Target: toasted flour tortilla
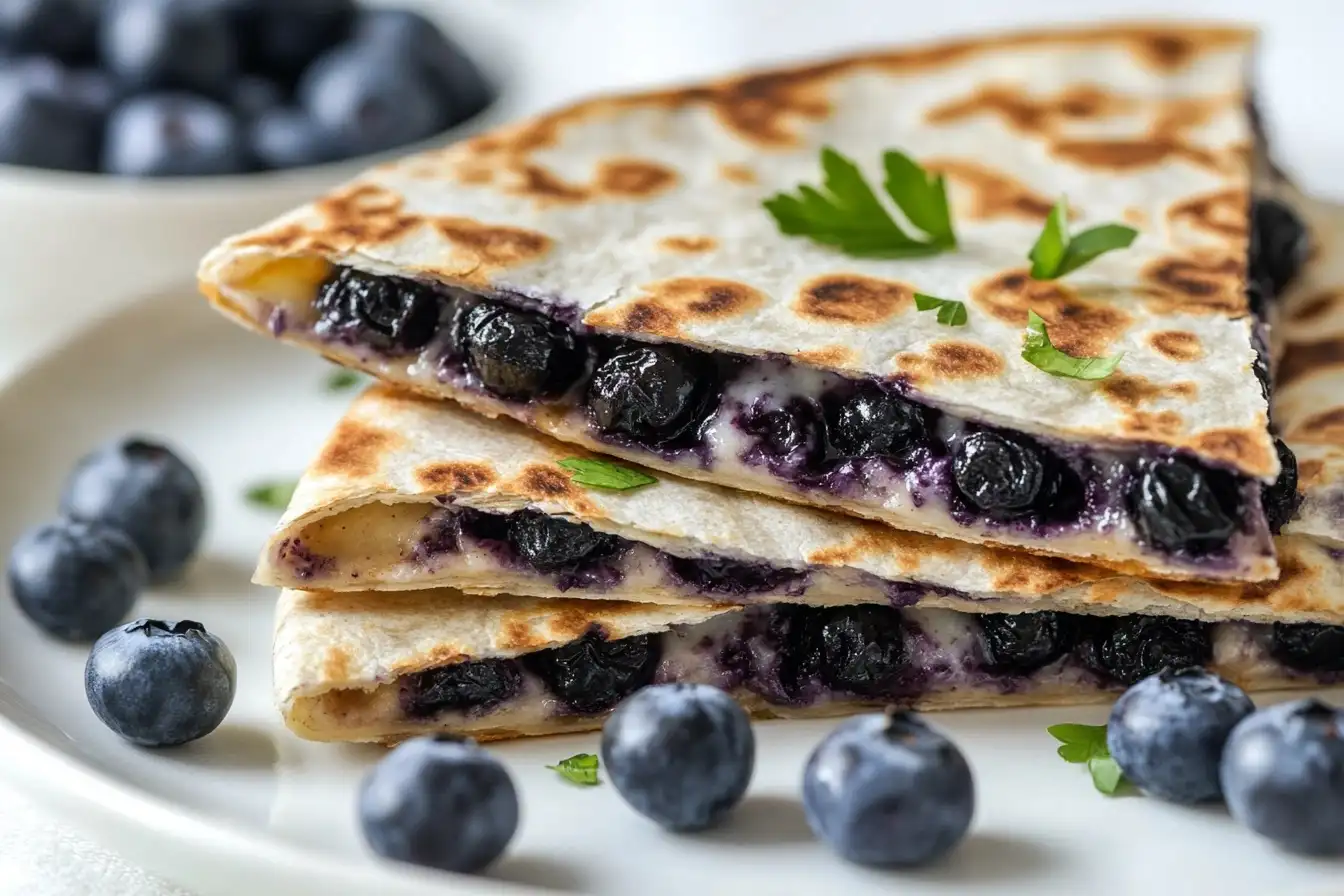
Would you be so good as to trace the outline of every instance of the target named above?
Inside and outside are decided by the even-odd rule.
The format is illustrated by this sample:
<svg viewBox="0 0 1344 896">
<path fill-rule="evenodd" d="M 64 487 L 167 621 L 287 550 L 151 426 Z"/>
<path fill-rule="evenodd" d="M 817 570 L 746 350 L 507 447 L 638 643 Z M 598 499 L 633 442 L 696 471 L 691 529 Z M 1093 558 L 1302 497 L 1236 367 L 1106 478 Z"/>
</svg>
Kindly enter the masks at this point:
<svg viewBox="0 0 1344 896">
<path fill-rule="evenodd" d="M 467 557 L 465 549 L 425 557 L 418 547 L 429 516 L 464 507 L 506 514 L 529 507 L 682 557 L 717 557 L 810 572 L 807 590 L 776 590 L 739 600 L 823 605 L 888 601 L 977 612 L 1030 608 L 1086 613 L 1144 613 L 1203 619 L 1344 622 L 1344 566 L 1324 547 L 1302 537 L 1278 540 L 1283 576 L 1275 583 L 1186 583 L 1128 577 L 1104 568 L 897 530 L 819 510 L 659 474 L 654 484 L 624 492 L 577 486 L 557 461 L 576 456 L 576 450 L 509 421 L 480 417 L 452 403 L 424 399 L 380 384 L 359 395 L 303 478 L 262 554 L 255 581 L 279 587 L 353 591 L 425 589 L 444 585 L 474 593 L 612 599 L 695 606 L 714 598 L 692 593 L 664 577 L 630 576 L 600 588 L 565 587 L 524 565 L 496 563 L 488 550 Z"/>
<path fill-rule="evenodd" d="M 1118 691 L 1066 658 L 1024 678 L 1014 676 L 1011 686 L 976 674 L 977 650 L 971 616 L 943 610 L 904 610 L 922 633 L 910 661 L 929 673 L 919 693 L 897 701 L 860 699 L 835 694 L 806 706 L 786 706 L 723 678 L 705 645 L 733 635 L 744 615 L 737 608 L 677 608 L 603 601 L 539 600 L 511 596 L 475 597 L 446 589 L 392 594 L 283 592 L 278 606 L 273 675 L 276 702 L 289 728 L 310 740 L 392 742 L 415 735 L 442 731 L 491 740 L 598 729 L 606 714 L 576 715 L 562 710 L 534 676 L 527 675 L 521 694 L 487 712 L 442 711 L 430 717 L 410 718 L 400 704 L 401 676 L 472 660 L 512 658 L 573 641 L 596 627 L 609 639 L 661 633 L 662 655 L 657 681 L 695 681 L 723 686 L 757 718 L 837 715 L 895 703 L 924 710 L 1029 705 L 1060 705 L 1109 701 Z M 1223 622 L 1212 629 L 1213 670 L 1249 689 L 1311 686 L 1315 679 L 1286 670 L 1266 653 L 1264 628 Z"/>
<path fill-rule="evenodd" d="M 1236 564 L 1193 571 L 1132 549 L 1128 533 L 1031 540 L 1006 527 L 962 526 L 909 502 L 890 507 L 799 489 L 769 477 L 678 462 L 594 437 L 579 416 L 520 405 L 444 380 L 431 360 L 381 354 L 312 335 L 313 297 L 333 264 L 428 281 L 577 318 L 595 331 L 792 361 L 853 376 L 896 378 L 919 400 L 955 415 L 1059 440 L 1128 450 L 1163 445 L 1268 482 L 1278 473 L 1263 397 L 1253 374 L 1252 326 L 1244 296 L 1252 143 L 1244 88 L 1253 35 L 1244 29 L 1166 24 L 1010 34 L 866 54 L 669 90 L 594 99 L 448 148 L 377 168 L 318 201 L 218 247 L 201 263 L 200 282 L 208 298 L 234 320 L 425 394 L 454 398 L 487 415 L 512 415 L 563 440 L 690 476 L 974 542 L 997 542 L 1174 577 L 1265 579 L 1276 574 L 1268 538 L 1258 533 Z M 831 143 L 859 162 L 875 184 L 880 153 L 895 147 L 948 176 L 960 248 L 952 253 L 908 260 L 860 260 L 779 232 L 760 202 L 774 193 L 819 180 L 818 149 Z M 1075 228 L 1130 221 L 1141 233 L 1131 249 L 1106 255 L 1059 282 L 1030 281 L 1024 260 L 1052 203 L 1066 193 Z M 1045 318 L 1056 345 L 1080 355 L 1126 352 L 1120 373 L 1099 384 L 1049 376 L 1019 358 L 1028 309 Z M 913 307 L 913 291 L 967 301 L 969 325 L 951 329 Z"/>
</svg>

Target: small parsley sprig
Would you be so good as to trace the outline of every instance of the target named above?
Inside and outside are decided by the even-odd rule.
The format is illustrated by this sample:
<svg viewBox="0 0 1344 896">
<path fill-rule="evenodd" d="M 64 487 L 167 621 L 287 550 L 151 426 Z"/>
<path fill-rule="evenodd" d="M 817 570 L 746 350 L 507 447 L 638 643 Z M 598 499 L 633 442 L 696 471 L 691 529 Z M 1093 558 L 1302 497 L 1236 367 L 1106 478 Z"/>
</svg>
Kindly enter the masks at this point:
<svg viewBox="0 0 1344 896">
<path fill-rule="evenodd" d="M 324 380 L 324 388 L 326 392 L 336 393 L 348 391 L 355 388 L 363 382 L 364 376 L 356 371 L 344 368 L 338 368 L 330 373 Z"/>
<path fill-rule="evenodd" d="M 625 491 L 656 483 L 656 478 L 641 470 L 623 466 L 602 459 L 572 457 L 557 461 L 558 466 L 572 473 L 571 480 L 577 485 L 601 489 Z"/>
<path fill-rule="evenodd" d="M 1021 358 L 1041 370 L 1052 375 L 1083 380 L 1099 380 L 1110 376 L 1117 368 L 1125 354 L 1102 357 L 1074 357 L 1057 348 L 1051 343 L 1044 320 L 1033 311 L 1029 311 L 1027 328 Z"/>
<path fill-rule="evenodd" d="M 966 308 L 963 302 L 955 300 L 944 299 L 916 292 L 914 299 L 917 311 L 928 311 L 937 309 L 937 323 L 954 327 L 966 325 L 968 318 Z"/>
<path fill-rule="evenodd" d="M 1094 785 L 1098 791 L 1109 796 L 1117 793 L 1125 782 L 1124 776 L 1115 760 L 1111 756 L 1106 741 L 1107 725 L 1093 726 L 1077 724 L 1061 724 L 1048 727 L 1047 732 L 1061 743 L 1056 753 L 1068 763 L 1087 765 Z"/>
<path fill-rule="evenodd" d="M 595 786 L 602 783 L 598 776 L 599 764 L 599 759 L 595 754 L 581 753 L 561 760 L 557 765 L 548 765 L 547 768 L 555 771 L 566 780 L 574 784 L 584 786 Z"/>
<path fill-rule="evenodd" d="M 944 175 L 932 175 L 904 153 L 891 149 L 884 154 L 885 191 L 911 224 L 926 234 L 923 239 L 910 235 L 898 224 L 865 179 L 857 164 L 831 147 L 821 149 L 822 184 L 820 189 L 802 183 L 795 194 L 779 193 L 762 202 L 784 235 L 807 237 L 818 243 L 832 246 L 853 257 L 876 258 L 905 258 L 931 255 L 955 249 L 958 243 L 952 226 Z"/>
<path fill-rule="evenodd" d="M 244 497 L 246 502 L 255 507 L 271 510 L 285 510 L 293 496 L 298 484 L 297 480 L 276 479 L 257 482 L 245 490 Z"/>
<path fill-rule="evenodd" d="M 1137 236 L 1138 230 L 1119 224 L 1105 224 L 1086 230 L 1071 237 L 1068 231 L 1067 208 L 1065 199 L 1061 197 L 1049 214 L 1042 232 L 1028 254 L 1028 258 L 1032 263 L 1030 275 L 1035 280 L 1051 280 L 1060 278 L 1080 268 L 1106 252 L 1129 247 Z"/>
</svg>

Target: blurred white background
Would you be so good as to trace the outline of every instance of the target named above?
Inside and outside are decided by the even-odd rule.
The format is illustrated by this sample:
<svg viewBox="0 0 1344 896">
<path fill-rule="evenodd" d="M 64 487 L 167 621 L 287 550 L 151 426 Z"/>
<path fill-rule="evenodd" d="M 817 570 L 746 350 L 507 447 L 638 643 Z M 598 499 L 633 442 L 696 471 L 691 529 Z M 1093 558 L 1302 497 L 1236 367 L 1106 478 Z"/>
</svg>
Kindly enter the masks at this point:
<svg viewBox="0 0 1344 896">
<path fill-rule="evenodd" d="M 1279 156 L 1309 190 L 1344 198 L 1344 0 L 1010 0 L 602 0 L 423 0 L 412 4 L 445 16 L 468 47 L 494 70 L 508 72 L 513 91 L 506 111 L 520 115 L 591 91 L 674 81 L 763 62 L 818 55 L 854 46 L 913 41 L 932 36 L 990 30 L 1004 26 L 1170 16 L 1248 21 L 1263 27 L 1264 39 L 1257 77 Z M 0 790 L 0 893 L 30 896 L 102 896 L 179 894 L 183 891 L 153 880 L 91 843 L 20 796 Z M 9 348 L 37 345 L 10 331 Z M 191 275 L 190 266 L 183 266 L 184 283 Z"/>
</svg>

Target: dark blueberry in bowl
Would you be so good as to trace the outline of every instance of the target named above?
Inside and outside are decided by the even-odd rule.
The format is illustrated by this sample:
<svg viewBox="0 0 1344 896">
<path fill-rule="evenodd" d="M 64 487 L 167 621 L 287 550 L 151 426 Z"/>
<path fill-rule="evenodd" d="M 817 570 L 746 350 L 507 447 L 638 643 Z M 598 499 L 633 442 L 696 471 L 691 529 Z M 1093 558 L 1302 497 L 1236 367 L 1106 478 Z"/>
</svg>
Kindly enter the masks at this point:
<svg viewBox="0 0 1344 896">
<path fill-rule="evenodd" d="M 1180 459 L 1168 458 L 1140 461 L 1127 498 L 1129 512 L 1142 539 L 1162 550 L 1200 555 L 1223 549 L 1236 529 L 1238 512 L 1235 483 L 1229 474 L 1200 467 Z"/>
<path fill-rule="evenodd" d="M 199 739 L 217 728 L 232 706 L 236 684 L 236 663 L 225 643 L 194 621 L 170 622 L 142 619 L 107 631 L 95 644 L 85 666 L 85 688 L 89 703 L 100 720 L 120 736 L 142 746 L 175 746 Z"/>
<path fill-rule="evenodd" d="M 230 105 L 239 118 L 246 122 L 252 122 L 267 111 L 284 105 L 286 100 L 285 90 L 275 81 L 256 75 L 243 75 L 234 82 L 229 92 Z"/>
<path fill-rule="evenodd" d="M 337 159 L 338 151 L 305 112 L 296 108 L 274 107 L 262 112 L 252 120 L 248 129 L 248 149 L 253 160 L 262 167 L 268 169 L 285 169 L 325 163 Z"/>
<path fill-rule="evenodd" d="M 509 539 L 523 559 L 538 571 L 547 573 L 575 569 L 583 563 L 610 556 L 617 550 L 619 542 L 616 537 L 599 532 L 585 524 L 571 522 L 534 511 L 523 511 L 510 515 L 508 529 Z"/>
<path fill-rule="evenodd" d="M 488 302 L 481 302 L 470 309 L 463 318 L 458 338 L 459 346 L 465 353 L 469 367 L 487 391 L 500 397 L 517 400 L 559 395 L 571 386 L 583 372 L 585 356 L 571 330 L 541 314 L 518 310 Z"/>
<path fill-rule="evenodd" d="M 343 44 L 324 54 L 304 72 L 296 90 L 300 104 L 323 132 L 349 155 L 371 154 L 395 148 L 424 139 L 439 131 L 443 120 L 440 99 L 422 76 L 414 61 L 379 44 Z"/>
<path fill-rule="evenodd" d="M 63 519 L 27 530 L 12 547 L 8 567 L 8 586 L 19 608 L 43 630 L 64 640 L 88 642 L 94 640 L 128 615 L 148 580 L 148 571 L 142 553 L 128 537 L 118 529 L 98 523 Z"/>
<path fill-rule="evenodd" d="M 91 55 L 94 47 L 99 9 L 98 0 L 3 0 L 0 4 L 0 55 L 50 54 L 66 62 L 84 63 Z"/>
<path fill-rule="evenodd" d="M 470 741 L 441 735 L 412 739 L 396 747 L 368 772 L 358 789 L 358 819 L 362 835 L 373 851 L 384 858 L 460 874 L 482 871 L 502 854 L 517 831 L 520 815 L 518 793 L 503 763 Z"/>
<path fill-rule="evenodd" d="M 1030 512 L 1048 481 L 1047 463 L 1043 449 L 1024 440 L 986 431 L 979 431 L 969 435 L 956 446 L 952 467 L 954 483 L 960 495 L 971 505 L 997 518 L 1013 518 Z"/>
<path fill-rule="evenodd" d="M 1131 685 L 1166 668 L 1182 668 L 1208 665 L 1212 657 L 1212 642 L 1208 625 L 1200 622 L 1155 616 L 1127 616 L 1116 618 L 1105 617 L 1088 620 L 1088 636 L 1080 653 L 1083 660 L 1096 671 L 1123 684 Z"/>
<path fill-rule="evenodd" d="M 33 57 L 12 63 L 0 73 L 0 163 L 70 171 L 90 172 L 97 169 L 105 109 L 93 102 L 81 91 L 78 80 L 51 60 Z"/>
<path fill-rule="evenodd" d="M 1015 614 L 977 614 L 975 618 L 979 626 L 986 669 L 997 674 L 1027 674 L 1050 664 L 1072 649 L 1074 642 L 1072 619 L 1066 614 L 1049 611 Z"/>
<path fill-rule="evenodd" d="M 887 607 L 872 605 L 834 607 L 824 611 L 817 633 L 819 644 L 819 671 L 822 679 L 829 687 L 867 697 L 890 697 L 898 691 L 906 665 L 907 655 L 904 632 L 899 612 Z"/>
<path fill-rule="evenodd" d="M 126 88 L 135 91 L 158 90 L 183 90 L 226 99 L 238 67 L 237 47 L 225 13 L 218 5 L 191 0 L 118 0 L 109 4 L 102 21 L 99 37 L 101 56 L 105 66 Z"/>
<path fill-rule="evenodd" d="M 594 423 L 605 432 L 623 434 L 638 441 L 654 445 L 668 444 L 693 431 L 709 416 L 718 400 L 718 384 L 712 362 L 704 353 L 673 345 L 630 345 L 617 351 L 598 365 L 590 382 L 586 402 Z"/>
<path fill-rule="evenodd" d="M 1258 198 L 1253 201 L 1252 216 L 1252 234 L 1250 254 L 1251 278 L 1267 285 L 1276 298 L 1291 282 L 1304 265 L 1310 249 L 1310 237 L 1304 222 L 1294 209 L 1277 199 Z"/>
<path fill-rule="evenodd" d="M 532 672 L 540 677 L 551 692 L 574 712 L 588 715 L 606 711 L 640 688 L 652 682 L 661 656 L 661 643 L 657 635 L 637 636 L 608 641 L 599 630 L 591 630 L 576 642 L 523 656 L 523 663 Z"/>
<path fill-rule="evenodd" d="M 489 85 L 478 68 L 460 47 L 424 16 L 412 10 L 394 9 L 369 9 L 361 12 L 356 23 L 352 39 L 357 42 L 372 42 L 390 46 L 393 51 L 416 61 L 428 81 L 440 97 L 443 116 L 442 126 L 446 128 L 473 116 L 488 104 L 491 92 Z"/>
<path fill-rule="evenodd" d="M 239 173 L 249 169 L 246 135 L 232 111 L 216 102 L 193 95 L 180 93 L 141 94 L 114 109 L 108 124 L 101 165 L 106 173 L 137 177 L 176 176 L 209 176 Z"/>
<path fill-rule="evenodd" d="M 668 555 L 667 565 L 674 576 L 697 591 L 718 596 L 738 597 L 767 592 L 805 580 L 807 574 L 801 571 L 758 563 L 740 562 L 724 557 L 684 558 Z"/>
<path fill-rule="evenodd" d="M 1235 725 L 1255 710 L 1251 700 L 1240 687 L 1200 668 L 1193 667 L 1176 670 L 1164 670 L 1139 682 L 1124 693 L 1114 705 L 1107 726 L 1107 746 L 1126 778 L 1148 794 L 1167 801 L 1189 804 L 1218 800 L 1222 794 L 1219 778 L 1219 766 L 1224 747 Z"/>
<path fill-rule="evenodd" d="M 865 385 L 847 399 L 832 403 L 828 409 L 828 433 L 832 448 L 841 456 L 851 458 L 877 456 L 901 458 L 926 441 L 928 430 L 926 412 L 922 407 L 876 385 Z"/>
<path fill-rule="evenodd" d="M 1276 439 L 1275 444 L 1281 467 L 1278 477 L 1272 485 L 1262 486 L 1262 502 L 1271 533 L 1278 535 L 1281 530 L 1296 514 L 1301 502 L 1301 497 L 1298 492 L 1298 467 L 1295 455 L 1282 439 Z"/>
<path fill-rule="evenodd" d="M 321 54 L 348 38 L 357 10 L 354 0 L 221 0 L 231 16 L 240 51 L 247 70 L 262 73 L 283 83 L 290 83 Z"/>
<path fill-rule="evenodd" d="M 1270 652 L 1275 659 L 1292 669 L 1308 672 L 1344 672 L 1344 627 L 1312 623 L 1293 624 L 1275 623 L 1272 628 Z"/>
<path fill-rule="evenodd" d="M 354 325 L 363 339 L 379 349 L 409 351 L 424 347 L 435 336 L 439 318 L 439 302 L 434 290 L 410 280 L 377 276 L 349 268 L 337 271 L 321 285 L 315 305 L 320 317 L 316 329 L 322 336 Z"/>
<path fill-rule="evenodd" d="M 501 659 L 481 659 L 427 670 L 407 677 L 400 686 L 399 701 L 403 712 L 414 718 L 426 718 L 446 710 L 485 713 L 520 693 L 524 682 L 517 661 Z"/>
<path fill-rule="evenodd" d="M 805 468 L 819 460 L 824 450 L 823 425 L 814 405 L 805 399 L 793 399 L 783 407 L 747 411 L 737 423 L 743 431 L 756 438 L 756 447 L 769 459 L 780 464 Z"/>
<path fill-rule="evenodd" d="M 74 518 L 104 523 L 124 531 L 141 551 L 147 563 L 151 582 L 168 582 L 179 576 L 197 552 L 207 523 L 207 505 L 202 484 L 191 467 L 167 446 L 144 438 L 132 437 L 109 443 L 82 458 L 67 480 L 61 498 L 62 512 Z"/>
</svg>

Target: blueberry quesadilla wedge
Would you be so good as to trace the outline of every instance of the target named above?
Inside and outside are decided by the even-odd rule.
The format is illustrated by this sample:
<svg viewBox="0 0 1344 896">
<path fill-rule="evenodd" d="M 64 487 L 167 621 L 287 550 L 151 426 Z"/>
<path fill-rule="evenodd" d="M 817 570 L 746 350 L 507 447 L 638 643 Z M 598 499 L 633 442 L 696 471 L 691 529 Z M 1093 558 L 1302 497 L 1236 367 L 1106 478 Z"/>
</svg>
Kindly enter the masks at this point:
<svg viewBox="0 0 1344 896">
<path fill-rule="evenodd" d="M 273 673 L 276 700 L 289 728 L 312 740 L 389 742 L 428 732 L 449 732 L 489 740 L 597 729 L 613 706 L 642 686 L 658 682 L 703 682 L 725 689 L 759 718 L 833 715 L 892 704 L 927 709 L 1106 702 L 1127 685 L 1166 666 L 1204 665 L 1252 690 L 1304 686 L 1338 680 L 1344 661 L 1344 628 L 1199 622 L 1152 616 L 1088 617 L 1029 612 L 1014 616 L 872 606 L 663 607 L 638 603 L 471 596 L 446 589 L 395 593 L 324 593 L 284 591 L 279 601 Z"/>
<path fill-rule="evenodd" d="M 508 420 L 480 417 L 453 403 L 425 399 L 378 384 L 357 398 L 298 484 L 291 502 L 264 551 L 255 580 L 264 585 L 324 591 L 408 590 L 447 586 L 473 593 L 636 601 L 668 605 L 799 603 L 820 606 L 868 604 L 949 608 L 975 612 L 1004 609 L 1156 613 L 1183 618 L 1344 622 L 1344 570 L 1324 548 L 1304 538 L 1280 540 L 1280 553 L 1290 574 L 1269 590 L 1262 583 L 1191 583 L 1133 578 L 1103 567 L 897 530 L 874 523 L 675 477 L 586 455 Z"/>
<path fill-rule="evenodd" d="M 1010 546 L 1167 578 L 1266 580 L 1278 573 L 1259 491 L 1280 472 L 1257 368 L 1260 327 L 1247 297 L 1252 174 L 1256 153 L 1244 82 L 1254 37 L 1247 30 L 1172 25 L 1011 34 L 864 54 L 673 89 L 590 100 L 438 151 L 379 167 L 312 204 L 221 245 L 201 263 L 202 292 L 237 322 L 429 396 L 455 399 L 483 415 L 512 417 L 567 442 L 665 472 L 875 519 L 904 530 Z"/>
</svg>

